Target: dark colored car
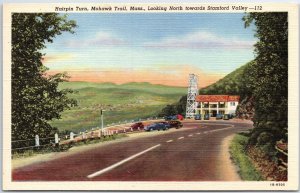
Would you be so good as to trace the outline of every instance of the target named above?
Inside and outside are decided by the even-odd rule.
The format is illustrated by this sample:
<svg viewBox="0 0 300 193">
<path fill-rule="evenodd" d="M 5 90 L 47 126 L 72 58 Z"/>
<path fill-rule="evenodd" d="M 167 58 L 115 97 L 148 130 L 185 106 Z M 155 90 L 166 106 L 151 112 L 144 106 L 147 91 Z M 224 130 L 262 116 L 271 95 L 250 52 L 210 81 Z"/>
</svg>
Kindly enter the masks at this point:
<svg viewBox="0 0 300 193">
<path fill-rule="evenodd" d="M 209 114 L 205 114 L 204 116 L 204 120 L 209 120 L 210 119 L 210 115 Z"/>
<path fill-rule="evenodd" d="M 217 120 L 222 119 L 223 119 L 223 115 L 221 114 L 217 114 L 216 117 Z"/>
<path fill-rule="evenodd" d="M 229 119 L 233 119 L 235 116 L 235 114 L 229 114 Z"/>
<path fill-rule="evenodd" d="M 155 123 L 151 124 L 147 126 L 144 127 L 145 132 L 146 131 L 150 131 L 157 130 L 159 131 L 162 130 L 166 130 L 167 129 L 165 125 L 161 123 Z"/>
<path fill-rule="evenodd" d="M 144 126 L 142 122 L 139 122 L 135 123 L 129 127 L 132 128 L 134 130 L 143 129 L 144 127 Z"/>
<path fill-rule="evenodd" d="M 167 121 L 168 120 L 177 120 L 177 116 L 175 115 L 171 115 L 173 116 L 166 116 L 163 118 Z"/>
<path fill-rule="evenodd" d="M 175 128 L 178 129 L 182 127 L 184 125 L 179 121 L 173 120 L 168 122 L 171 128 Z"/>
<path fill-rule="evenodd" d="M 201 120 L 201 114 L 196 114 L 194 118 L 196 120 Z"/>
<path fill-rule="evenodd" d="M 229 114 L 224 114 L 223 119 L 224 120 L 229 120 L 230 118 L 229 119 Z"/>
<path fill-rule="evenodd" d="M 162 124 L 165 125 L 166 129 L 170 129 L 171 128 L 171 124 L 170 126 L 169 122 L 163 121 L 159 122 L 157 122 Z"/>
</svg>

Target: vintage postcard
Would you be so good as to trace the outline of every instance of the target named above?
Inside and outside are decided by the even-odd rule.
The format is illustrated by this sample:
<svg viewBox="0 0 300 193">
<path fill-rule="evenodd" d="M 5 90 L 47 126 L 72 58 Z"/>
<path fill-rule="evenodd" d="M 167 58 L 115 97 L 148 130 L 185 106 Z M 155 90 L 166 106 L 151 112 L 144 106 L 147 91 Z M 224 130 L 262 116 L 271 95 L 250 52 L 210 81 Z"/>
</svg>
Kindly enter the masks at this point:
<svg viewBox="0 0 300 193">
<path fill-rule="evenodd" d="M 225 4 L 219 3 L 149 4 L 108 3 L 54 4 L 4 4 L 3 29 L 3 57 L 3 103 L 4 107 L 3 122 L 3 190 L 84 190 L 147 191 L 260 190 L 297 190 L 299 186 L 299 22 L 298 5 L 285 3 L 278 4 L 262 3 L 255 4 L 237 3 Z"/>
</svg>

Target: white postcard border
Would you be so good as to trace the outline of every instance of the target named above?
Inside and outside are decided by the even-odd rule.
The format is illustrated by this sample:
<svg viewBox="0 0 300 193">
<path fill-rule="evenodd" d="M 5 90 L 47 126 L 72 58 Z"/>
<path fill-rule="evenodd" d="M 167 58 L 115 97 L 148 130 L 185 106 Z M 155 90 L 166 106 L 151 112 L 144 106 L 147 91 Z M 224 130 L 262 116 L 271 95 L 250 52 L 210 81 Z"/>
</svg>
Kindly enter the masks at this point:
<svg viewBox="0 0 300 193">
<path fill-rule="evenodd" d="M 299 181 L 299 121 L 299 47 L 299 20 L 298 5 L 287 3 L 260 3 L 263 7 L 262 12 L 269 12 L 286 11 L 289 13 L 288 17 L 289 25 L 289 53 L 288 58 L 289 64 L 288 73 L 289 83 L 288 87 L 289 91 L 288 99 L 289 115 L 289 131 L 288 135 L 289 141 L 288 147 L 289 151 L 288 164 L 288 180 L 284 187 L 278 186 L 270 186 L 270 181 L 256 182 L 174 182 L 108 182 L 104 181 L 90 182 L 12 182 L 11 175 L 11 119 L 11 49 L 11 18 L 10 16 L 12 12 L 54 12 L 56 6 L 87 6 L 85 7 L 111 5 L 120 6 L 124 5 L 129 6 L 138 5 L 146 8 L 149 5 L 154 5 L 153 3 L 142 4 L 124 3 L 104 4 L 94 3 L 84 4 L 80 3 L 72 4 L 4 4 L 3 9 L 4 10 L 3 17 L 3 76 L 3 107 L 4 109 L 3 120 L 3 190 L 297 190 Z M 205 5 L 224 6 L 240 5 L 245 6 L 255 6 L 259 3 L 250 4 L 246 3 L 209 3 L 175 4 L 162 4 L 156 3 L 155 5 L 161 5 L 168 6 L 172 5 L 193 6 Z M 159 12 L 168 13 L 164 11 L 153 11 L 149 12 L 139 11 L 134 11 L 134 13 L 151 13 L 154 14 Z M 234 11 L 214 11 L 213 13 L 227 12 L 244 13 L 244 11 Z M 71 11 L 78 13 L 86 14 L 97 12 L 83 11 Z M 201 11 L 197 12 L 192 13 L 210 13 L 213 11 Z M 57 11 L 60 13 L 71 13 L 72 12 Z M 112 13 L 120 13 L 120 11 L 115 11 Z M 182 11 L 186 13 L 191 11 Z M 129 11 L 126 13 L 133 13 Z M 174 11 L 167 11 L 169 13 Z M 101 13 L 105 13 L 103 10 Z"/>
</svg>

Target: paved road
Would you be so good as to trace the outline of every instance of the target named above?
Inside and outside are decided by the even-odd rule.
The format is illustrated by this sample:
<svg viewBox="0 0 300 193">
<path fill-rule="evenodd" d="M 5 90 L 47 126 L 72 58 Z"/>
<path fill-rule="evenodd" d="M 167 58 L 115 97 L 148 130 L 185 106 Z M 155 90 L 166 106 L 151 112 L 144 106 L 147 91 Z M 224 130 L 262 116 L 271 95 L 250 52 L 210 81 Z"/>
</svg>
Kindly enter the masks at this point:
<svg viewBox="0 0 300 193">
<path fill-rule="evenodd" d="M 221 149 L 221 145 L 224 138 L 237 132 L 251 128 L 251 124 L 220 121 L 197 121 L 185 122 L 183 128 L 177 130 L 173 129 L 166 131 L 154 131 L 140 138 L 136 137 L 132 138 L 123 139 L 118 142 L 84 151 L 76 154 L 72 154 L 56 159 L 45 162 L 37 163 L 20 168 L 15 169 L 12 173 L 13 180 L 18 181 L 90 181 L 102 181 L 106 180 L 113 181 L 221 181 L 225 180 L 220 173 L 219 167 L 222 163 L 219 158 Z"/>
</svg>

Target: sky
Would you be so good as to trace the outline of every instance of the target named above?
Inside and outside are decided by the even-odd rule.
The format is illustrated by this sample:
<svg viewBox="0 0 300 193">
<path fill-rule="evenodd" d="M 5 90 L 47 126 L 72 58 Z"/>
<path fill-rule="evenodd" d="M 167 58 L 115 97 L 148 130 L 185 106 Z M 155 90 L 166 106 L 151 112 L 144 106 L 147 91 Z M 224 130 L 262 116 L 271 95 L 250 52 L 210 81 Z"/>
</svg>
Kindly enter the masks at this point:
<svg viewBox="0 0 300 193">
<path fill-rule="evenodd" d="M 120 84 L 131 82 L 146 82 L 174 86 L 187 86 L 188 74 L 193 73 L 199 75 L 199 86 L 204 87 L 213 83 L 254 58 L 253 46 L 257 40 L 254 36 L 254 27 L 245 28 L 242 18 L 245 14 L 231 13 L 150 13 L 145 14 L 137 13 L 128 13 L 124 14 L 118 13 L 104 13 L 86 14 L 70 13 L 68 18 L 76 21 L 78 26 L 75 30 L 75 34 L 65 32 L 55 38 L 53 43 L 48 43 L 46 49 L 42 51 L 46 54 L 42 62 L 49 68 L 49 74 L 60 72 L 66 72 L 71 76 L 70 81 L 105 82 Z"/>
</svg>

